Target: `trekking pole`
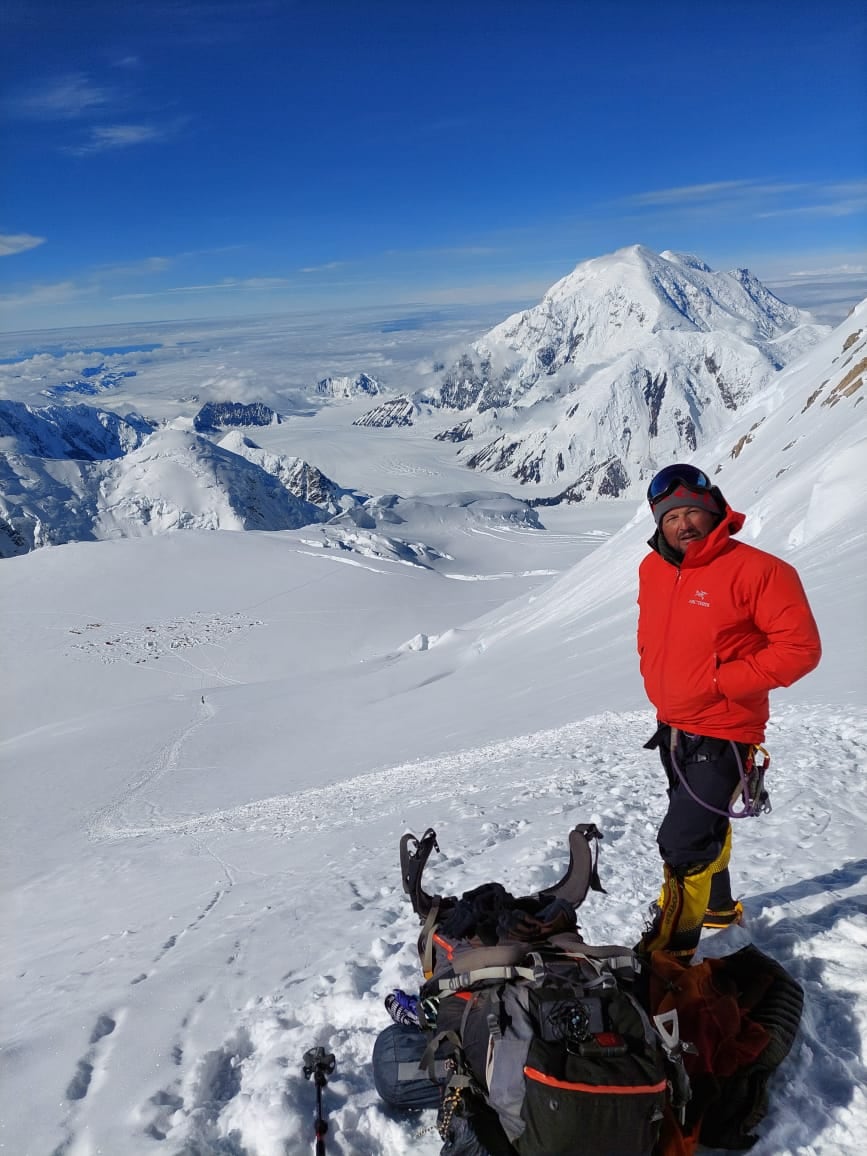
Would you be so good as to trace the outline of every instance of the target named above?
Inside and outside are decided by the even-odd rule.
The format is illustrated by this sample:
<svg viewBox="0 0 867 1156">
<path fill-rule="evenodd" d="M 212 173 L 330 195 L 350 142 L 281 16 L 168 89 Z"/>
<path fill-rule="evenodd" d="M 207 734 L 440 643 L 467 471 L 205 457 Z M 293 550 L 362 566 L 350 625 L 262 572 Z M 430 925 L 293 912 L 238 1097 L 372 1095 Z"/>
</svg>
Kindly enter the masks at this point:
<svg viewBox="0 0 867 1156">
<path fill-rule="evenodd" d="M 322 1090 L 327 1084 L 327 1077 L 332 1074 L 335 1068 L 335 1055 L 326 1052 L 323 1047 L 316 1047 L 307 1051 L 303 1058 L 303 1074 L 306 1079 L 313 1078 L 316 1090 L 315 1147 L 315 1156 L 325 1156 L 325 1136 L 329 1127 L 323 1116 L 322 1103 Z"/>
</svg>

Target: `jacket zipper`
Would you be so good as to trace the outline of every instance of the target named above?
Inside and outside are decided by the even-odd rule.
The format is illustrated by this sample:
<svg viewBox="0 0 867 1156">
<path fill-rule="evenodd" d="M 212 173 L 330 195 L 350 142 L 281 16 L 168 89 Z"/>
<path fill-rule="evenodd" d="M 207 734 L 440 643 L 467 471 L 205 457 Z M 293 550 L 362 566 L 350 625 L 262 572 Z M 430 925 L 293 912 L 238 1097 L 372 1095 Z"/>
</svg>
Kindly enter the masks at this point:
<svg viewBox="0 0 867 1156">
<path fill-rule="evenodd" d="M 665 673 L 668 665 L 667 654 L 668 642 L 670 635 L 670 625 L 673 617 L 682 575 L 681 568 L 677 567 L 675 581 L 671 589 L 663 638 L 662 658 L 660 672 L 660 717 L 663 722 L 667 721 L 668 710 L 662 708 L 667 706 L 666 700 Z"/>
</svg>

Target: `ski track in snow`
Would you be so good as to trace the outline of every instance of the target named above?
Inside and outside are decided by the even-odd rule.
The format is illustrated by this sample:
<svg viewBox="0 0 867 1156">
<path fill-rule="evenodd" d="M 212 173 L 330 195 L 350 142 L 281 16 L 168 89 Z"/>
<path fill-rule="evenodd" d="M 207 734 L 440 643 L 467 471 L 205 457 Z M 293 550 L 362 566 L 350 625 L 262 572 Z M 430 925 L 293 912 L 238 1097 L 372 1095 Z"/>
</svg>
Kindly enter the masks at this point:
<svg viewBox="0 0 867 1156">
<path fill-rule="evenodd" d="M 183 749 L 190 737 L 215 715 L 215 709 L 203 696 L 196 718 L 178 731 L 175 737 L 163 749 L 155 761 L 139 776 L 126 784 L 119 796 L 94 814 L 88 824 L 88 837 L 97 842 L 116 837 L 121 813 L 146 787 L 152 787 L 162 778 L 179 767 Z M 147 803 L 149 814 L 155 815 L 154 804 Z M 154 818 L 154 830 L 159 830 L 158 820 Z"/>
<path fill-rule="evenodd" d="M 437 828 L 442 854 L 431 857 L 426 877 L 428 889 L 458 893 L 494 877 L 519 894 L 555 883 L 566 866 L 566 833 L 577 820 L 595 821 L 604 832 L 600 870 L 609 896 L 592 896 L 579 915 L 588 942 L 634 942 L 658 882 L 658 862 L 652 853 L 636 859 L 629 848 L 652 845 L 663 802 L 656 760 L 640 746 L 653 727 L 650 712 L 606 713 L 565 727 L 370 772 L 344 782 L 173 822 L 150 814 L 147 822 L 124 826 L 121 814 L 141 788 L 177 767 L 187 738 L 212 717 L 206 703 L 197 720 L 180 731 L 148 774 L 128 788 L 123 799 L 94 818 L 89 835 L 99 843 L 137 838 L 190 837 L 222 866 L 227 882 L 182 931 L 165 942 L 150 971 L 130 980 L 140 984 L 211 914 L 233 884 L 231 869 L 207 846 L 209 838 L 237 832 L 265 832 L 277 839 L 365 826 L 373 813 L 388 820 L 399 835 L 402 813 L 421 807 Z M 384 882 L 364 878 L 362 846 L 311 870 L 311 895 L 324 884 L 335 928 L 352 925 L 355 944 L 370 933 L 370 948 L 347 957 L 338 941 L 331 956 L 285 976 L 281 988 L 248 1001 L 219 1047 L 197 1053 L 189 1028 L 209 991 L 182 1013 L 169 1048 L 174 1072 L 136 1111 L 143 1137 L 170 1144 L 172 1154 L 267 1156 L 308 1150 L 314 1089 L 300 1075 L 300 1056 L 317 1043 L 336 1054 L 339 1063 L 326 1091 L 329 1151 L 340 1156 L 387 1156 L 412 1150 L 430 1156 L 440 1151 L 432 1114 L 389 1114 L 372 1088 L 368 1058 L 376 1035 L 389 1023 L 381 999 L 394 987 L 416 990 L 420 979 L 414 947 L 417 926 L 400 885 L 395 834 L 394 876 Z M 736 879 L 775 881 L 771 889 L 749 882 L 743 892 L 747 923 L 710 939 L 735 949 L 750 940 L 783 963 L 805 988 L 805 1011 L 799 1040 L 772 1086 L 771 1111 L 761 1127 L 755 1156 L 846 1156 L 862 1149 L 852 1125 L 863 1116 L 867 1074 L 859 1046 L 866 1030 L 863 969 L 867 939 L 866 858 L 835 862 L 830 841 L 827 874 L 803 880 L 796 850 L 849 827 L 863 831 L 867 818 L 863 797 L 846 799 L 832 793 L 867 754 L 867 717 L 831 707 L 777 709 L 767 742 L 774 760 L 768 781 L 776 810 L 769 816 L 736 825 L 733 867 Z M 107 1011 L 96 1023 L 67 1089 L 69 1142 L 56 1151 L 74 1153 L 83 1101 L 105 1076 L 121 1012 Z M 240 935 L 226 964 L 244 969 Z M 816 750 L 822 750 L 822 783 L 814 779 Z M 815 1136 L 808 1150 L 803 1145 L 805 1125 Z M 798 1103 L 794 1120 L 783 1108 Z"/>
</svg>

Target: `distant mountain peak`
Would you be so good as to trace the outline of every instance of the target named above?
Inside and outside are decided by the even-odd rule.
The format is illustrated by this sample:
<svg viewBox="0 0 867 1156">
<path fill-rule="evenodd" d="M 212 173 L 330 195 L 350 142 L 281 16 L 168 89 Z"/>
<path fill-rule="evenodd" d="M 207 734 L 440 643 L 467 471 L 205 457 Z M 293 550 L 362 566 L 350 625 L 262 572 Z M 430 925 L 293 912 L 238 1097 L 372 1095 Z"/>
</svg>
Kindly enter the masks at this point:
<svg viewBox="0 0 867 1156">
<path fill-rule="evenodd" d="M 0 557 L 51 544 L 123 536 L 139 536 L 183 528 L 283 530 L 325 520 L 343 507 L 339 486 L 333 503 L 323 475 L 302 463 L 303 497 L 279 476 L 255 461 L 256 445 L 236 431 L 245 452 L 233 452 L 192 431 L 167 427 L 158 429 L 132 414 L 125 418 L 84 405 L 35 407 L 5 401 L 0 407 Z M 318 483 L 327 500 L 322 507 L 307 499 Z"/>
<path fill-rule="evenodd" d="M 318 381 L 314 391 L 319 395 L 337 398 L 349 398 L 357 396 L 376 396 L 383 392 L 382 382 L 363 372 L 354 377 L 347 376 L 329 376 Z"/>
<path fill-rule="evenodd" d="M 618 495 L 637 487 L 661 462 L 691 455 L 702 441 L 718 431 L 781 366 L 819 339 L 827 329 L 812 324 L 809 315 L 780 301 L 748 270 L 719 274 L 694 254 L 658 253 L 638 244 L 581 264 L 548 292 L 539 305 L 505 321 L 474 344 L 479 366 L 503 366 L 495 382 L 488 373 L 472 406 L 481 413 L 488 397 L 496 398 L 499 412 L 507 399 L 511 420 L 498 438 L 491 440 L 486 423 L 479 423 L 487 444 L 466 447 L 465 460 L 476 468 L 504 470 L 522 482 L 552 483 L 562 476 L 572 497 Z M 445 382 L 440 399 L 447 399 L 453 387 Z"/>
<path fill-rule="evenodd" d="M 461 420 L 431 435 L 460 444 L 459 456 L 472 468 L 502 472 L 524 484 L 557 486 L 573 500 L 585 497 L 616 496 L 639 490 L 641 482 L 662 463 L 691 455 L 701 443 L 718 432 L 778 370 L 828 332 L 804 312 L 781 301 L 747 269 L 718 273 L 698 256 L 636 244 L 580 263 L 546 292 L 537 304 L 505 319 L 460 353 L 435 386 L 420 391 L 392 412 L 380 405 L 357 424 L 393 425 L 406 421 L 411 402 L 416 425 L 431 411 L 459 411 Z"/>
</svg>

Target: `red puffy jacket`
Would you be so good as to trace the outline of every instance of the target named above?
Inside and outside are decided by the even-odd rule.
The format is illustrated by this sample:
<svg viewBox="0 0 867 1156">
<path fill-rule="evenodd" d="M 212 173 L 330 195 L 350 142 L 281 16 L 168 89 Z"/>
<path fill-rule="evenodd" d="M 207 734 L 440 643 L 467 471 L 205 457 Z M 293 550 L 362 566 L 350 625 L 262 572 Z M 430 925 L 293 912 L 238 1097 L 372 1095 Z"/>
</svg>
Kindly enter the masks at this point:
<svg viewBox="0 0 867 1156">
<path fill-rule="evenodd" d="M 727 507 L 723 521 L 704 538 L 689 543 L 680 566 L 666 560 L 656 549 L 643 559 L 639 571 L 638 652 L 646 691 L 661 721 L 689 732 L 748 743 L 762 742 L 769 713 L 768 694 L 771 689 L 792 684 L 817 666 L 822 652 L 818 631 L 797 571 L 792 566 L 774 556 L 730 538 L 743 527 L 745 517 Z"/>
</svg>

